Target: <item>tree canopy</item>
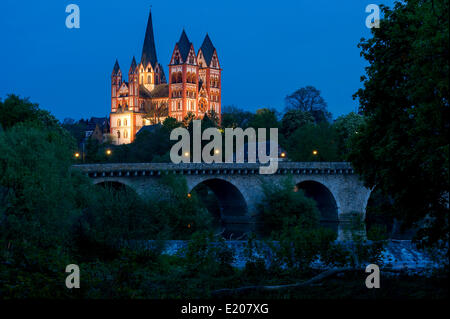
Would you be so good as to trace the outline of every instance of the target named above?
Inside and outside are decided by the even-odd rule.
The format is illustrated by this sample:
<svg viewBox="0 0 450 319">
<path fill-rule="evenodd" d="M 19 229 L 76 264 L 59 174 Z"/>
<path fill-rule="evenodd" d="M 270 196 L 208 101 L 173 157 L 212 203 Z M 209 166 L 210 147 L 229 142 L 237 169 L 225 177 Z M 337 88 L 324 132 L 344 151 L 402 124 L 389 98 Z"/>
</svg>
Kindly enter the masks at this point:
<svg viewBox="0 0 450 319">
<path fill-rule="evenodd" d="M 445 0 L 410 0 L 405 2 L 397 2 L 392 9 L 381 5 L 384 16 L 380 23 L 380 28 L 373 28 L 371 39 L 363 39 L 359 45 L 362 56 L 370 63 L 366 70 L 366 76 L 362 77 L 363 86 L 355 95 L 359 100 L 366 123 L 355 137 L 350 158 L 357 172 L 362 174 L 368 187 L 376 186 L 393 197 L 395 215 L 410 225 L 414 224 L 423 226 L 419 234 L 420 239 L 429 244 L 448 240 L 449 152 L 449 65 L 448 61 L 449 51 L 449 2 Z"/>
<path fill-rule="evenodd" d="M 331 120 L 331 114 L 327 110 L 327 104 L 325 100 L 321 95 L 321 92 L 313 86 L 307 86 L 297 90 L 285 98 L 286 110 L 299 110 L 305 112 L 309 112 L 314 118 L 316 123 L 327 121 Z"/>
</svg>

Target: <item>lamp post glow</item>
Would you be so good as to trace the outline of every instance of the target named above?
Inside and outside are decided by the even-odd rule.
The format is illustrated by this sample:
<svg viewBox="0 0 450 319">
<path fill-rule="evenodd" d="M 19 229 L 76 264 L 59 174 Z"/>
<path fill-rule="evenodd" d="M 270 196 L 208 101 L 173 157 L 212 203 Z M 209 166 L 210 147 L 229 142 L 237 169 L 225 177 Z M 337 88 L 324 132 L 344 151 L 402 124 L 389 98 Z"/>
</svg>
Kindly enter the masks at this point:
<svg viewBox="0 0 450 319">
<path fill-rule="evenodd" d="M 109 149 L 106 150 L 106 155 L 109 156 L 112 154 L 112 151 Z"/>
<path fill-rule="evenodd" d="M 313 150 L 312 153 L 314 156 L 318 155 L 318 151 L 317 150 Z"/>
<path fill-rule="evenodd" d="M 286 156 L 286 153 L 284 152 L 283 152 L 279 155 L 283 158 L 287 157 Z"/>
<path fill-rule="evenodd" d="M 189 155 L 189 152 L 185 152 L 184 155 L 186 157 L 190 156 Z"/>
<path fill-rule="evenodd" d="M 74 157 L 78 159 L 80 157 L 80 153 L 76 152 L 74 155 Z"/>
</svg>

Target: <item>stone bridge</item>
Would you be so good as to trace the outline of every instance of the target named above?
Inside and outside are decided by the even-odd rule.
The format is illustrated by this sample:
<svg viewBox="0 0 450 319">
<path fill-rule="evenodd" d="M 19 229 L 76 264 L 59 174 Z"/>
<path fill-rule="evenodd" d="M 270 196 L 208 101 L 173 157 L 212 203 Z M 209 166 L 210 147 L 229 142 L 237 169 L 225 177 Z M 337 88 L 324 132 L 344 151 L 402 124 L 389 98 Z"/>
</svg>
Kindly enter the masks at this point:
<svg viewBox="0 0 450 319">
<path fill-rule="evenodd" d="M 298 189 L 302 189 L 308 197 L 315 199 L 321 213 L 322 221 L 329 222 L 341 222 L 350 221 L 354 214 L 359 214 L 364 220 L 366 207 L 371 191 L 364 186 L 358 175 L 355 174 L 350 164 L 345 162 L 279 162 L 277 173 L 270 175 L 259 175 L 259 163 L 220 163 L 213 164 L 199 163 L 183 164 L 161 163 L 130 163 L 73 165 L 73 167 L 80 170 L 89 176 L 95 184 L 104 183 L 120 183 L 133 189 L 140 195 L 155 193 L 160 187 L 159 180 L 163 174 L 171 172 L 185 177 L 190 191 L 202 184 L 206 186 L 216 195 L 220 205 L 222 221 L 233 223 L 250 223 L 254 221 L 257 214 L 257 206 L 263 196 L 262 183 L 266 182 L 280 183 L 287 175 L 291 176 Z"/>
</svg>

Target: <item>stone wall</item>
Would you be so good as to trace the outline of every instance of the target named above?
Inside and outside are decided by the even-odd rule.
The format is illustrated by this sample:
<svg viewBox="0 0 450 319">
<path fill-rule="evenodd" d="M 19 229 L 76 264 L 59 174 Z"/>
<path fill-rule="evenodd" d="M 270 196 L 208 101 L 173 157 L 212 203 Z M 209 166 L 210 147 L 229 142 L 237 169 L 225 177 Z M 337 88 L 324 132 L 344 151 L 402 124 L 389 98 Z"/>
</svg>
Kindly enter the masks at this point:
<svg viewBox="0 0 450 319">
<path fill-rule="evenodd" d="M 355 174 L 350 164 L 345 162 L 279 162 L 277 173 L 270 175 L 259 175 L 259 163 L 232 163 L 210 164 L 202 163 L 182 164 L 160 163 L 131 163 L 74 165 L 73 169 L 79 169 L 93 179 L 94 183 L 111 182 L 121 183 L 134 189 L 140 194 L 154 194 L 161 190 L 158 181 L 162 174 L 166 174 L 170 172 L 185 176 L 190 191 L 200 183 L 215 180 L 218 186 L 222 183 L 224 193 L 231 184 L 241 193 L 247 206 L 246 216 L 241 221 L 250 221 L 255 217 L 257 204 L 261 201 L 263 195 L 261 186 L 264 181 L 278 183 L 288 175 L 291 175 L 295 183 L 309 181 L 318 183 L 326 188 L 331 193 L 336 205 L 339 221 L 349 221 L 352 215 L 357 214 L 364 218 L 367 202 L 370 195 L 370 190 L 364 186 L 358 175 Z"/>
</svg>

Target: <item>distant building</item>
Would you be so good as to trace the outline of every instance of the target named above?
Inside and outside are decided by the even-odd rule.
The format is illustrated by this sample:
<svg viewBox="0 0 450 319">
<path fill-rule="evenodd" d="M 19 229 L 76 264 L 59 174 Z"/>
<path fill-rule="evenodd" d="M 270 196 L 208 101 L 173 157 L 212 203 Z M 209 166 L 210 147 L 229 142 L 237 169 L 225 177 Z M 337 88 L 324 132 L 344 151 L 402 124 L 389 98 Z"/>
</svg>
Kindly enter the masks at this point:
<svg viewBox="0 0 450 319">
<path fill-rule="evenodd" d="M 110 135 L 110 131 L 109 118 L 107 117 L 97 118 L 99 117 L 92 117 L 88 122 L 86 127 L 85 134 L 85 141 L 89 138 L 96 139 L 99 143 L 103 143 L 108 141 Z"/>
<path fill-rule="evenodd" d="M 146 30 L 140 63 L 133 57 L 128 74 L 128 81 L 124 81 L 118 61 L 116 59 L 111 78 L 111 93 L 110 132 L 114 143 L 119 144 L 131 143 L 135 138 L 136 134 L 143 126 L 160 123 L 168 116 L 172 117 L 181 122 L 188 113 L 193 113 L 196 118 L 202 118 L 207 111 L 214 110 L 220 118 L 221 110 L 221 70 L 216 50 L 207 34 L 197 54 L 184 29 L 173 51 L 169 66 L 168 85 L 162 65 L 158 62 L 156 52 L 152 21 L 152 15 L 150 11 Z"/>
</svg>

